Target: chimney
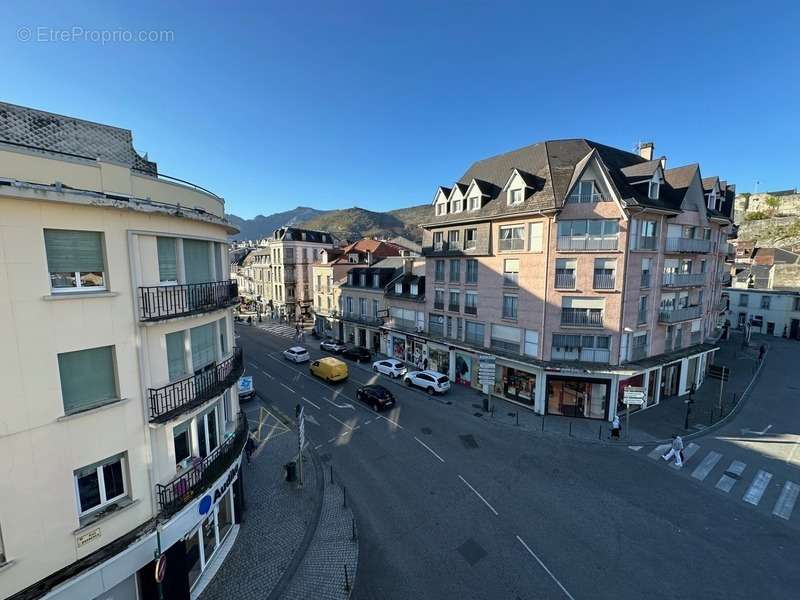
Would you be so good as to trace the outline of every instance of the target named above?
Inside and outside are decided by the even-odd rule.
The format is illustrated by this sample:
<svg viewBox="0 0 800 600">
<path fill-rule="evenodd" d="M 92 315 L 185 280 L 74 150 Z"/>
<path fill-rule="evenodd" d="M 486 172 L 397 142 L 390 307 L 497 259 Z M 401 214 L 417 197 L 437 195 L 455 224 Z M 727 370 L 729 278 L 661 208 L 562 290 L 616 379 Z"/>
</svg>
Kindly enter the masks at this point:
<svg viewBox="0 0 800 600">
<path fill-rule="evenodd" d="M 413 270 L 414 261 L 414 257 L 410 256 L 404 256 L 403 261 L 403 274 L 411 274 Z"/>
<path fill-rule="evenodd" d="M 638 149 L 641 157 L 648 161 L 653 159 L 654 143 L 650 142 L 644 142 L 639 144 Z"/>
<path fill-rule="evenodd" d="M 666 170 L 666 160 L 667 162 L 666 156 L 661 156 L 659 160 L 660 160 L 661 168 L 662 170 Z"/>
<path fill-rule="evenodd" d="M 371 266 L 373 263 L 373 258 L 371 250 L 366 252 L 366 257 L 368 266 Z"/>
</svg>

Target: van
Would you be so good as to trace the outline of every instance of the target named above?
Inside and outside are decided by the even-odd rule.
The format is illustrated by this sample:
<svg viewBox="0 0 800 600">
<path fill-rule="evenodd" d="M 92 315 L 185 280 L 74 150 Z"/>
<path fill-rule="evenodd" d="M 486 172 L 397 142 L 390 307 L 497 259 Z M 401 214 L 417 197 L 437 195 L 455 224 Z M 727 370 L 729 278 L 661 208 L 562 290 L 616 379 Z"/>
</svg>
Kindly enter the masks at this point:
<svg viewBox="0 0 800 600">
<path fill-rule="evenodd" d="M 332 357 L 325 357 L 318 360 L 314 360 L 310 366 L 310 373 L 328 382 L 335 382 L 345 380 L 349 376 L 347 364 L 342 361 Z"/>
</svg>

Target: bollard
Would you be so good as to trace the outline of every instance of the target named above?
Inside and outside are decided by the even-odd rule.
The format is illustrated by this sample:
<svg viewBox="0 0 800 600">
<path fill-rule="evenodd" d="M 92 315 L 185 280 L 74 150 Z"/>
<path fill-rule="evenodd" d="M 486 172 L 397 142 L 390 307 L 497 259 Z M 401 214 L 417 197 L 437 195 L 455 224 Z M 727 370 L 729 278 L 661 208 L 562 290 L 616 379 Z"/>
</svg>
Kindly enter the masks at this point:
<svg viewBox="0 0 800 600">
<path fill-rule="evenodd" d="M 516 415 L 516 426 L 519 426 L 519 413 L 517 410 Z"/>
<path fill-rule="evenodd" d="M 356 533 L 355 522 L 354 517 L 352 520 L 352 541 L 356 541 L 357 537 Z"/>
<path fill-rule="evenodd" d="M 345 590 L 350 593 L 351 589 L 349 581 L 349 576 L 348 571 L 346 563 L 344 566 L 345 580 Z"/>
<path fill-rule="evenodd" d="M 494 416 L 494 405 L 493 403 L 490 410 L 491 416 L 492 419 Z"/>
<path fill-rule="evenodd" d="M 330 468 L 330 483 L 333 484 L 333 468 L 331 463 Z"/>
<path fill-rule="evenodd" d="M 598 438 L 600 440 L 602 440 L 602 423 L 599 427 Z"/>
<path fill-rule="evenodd" d="M 572 437 L 572 423 L 570 420 L 569 425 L 569 437 Z"/>
<path fill-rule="evenodd" d="M 346 491 L 346 487 L 343 486 L 343 507 L 346 508 L 347 506 Z"/>
<path fill-rule="evenodd" d="M 545 426 L 545 417 L 546 416 L 542 415 L 541 425 L 541 431 L 544 432 Z"/>
</svg>

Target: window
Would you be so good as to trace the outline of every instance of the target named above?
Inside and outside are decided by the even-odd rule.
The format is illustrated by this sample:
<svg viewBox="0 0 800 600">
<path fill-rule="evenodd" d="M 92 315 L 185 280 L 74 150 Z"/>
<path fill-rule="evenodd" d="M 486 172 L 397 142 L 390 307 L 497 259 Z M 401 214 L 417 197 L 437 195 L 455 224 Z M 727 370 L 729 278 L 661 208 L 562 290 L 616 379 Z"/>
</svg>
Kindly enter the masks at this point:
<svg viewBox="0 0 800 600">
<path fill-rule="evenodd" d="M 657 245 L 657 221 L 653 220 L 648 220 L 632 219 L 629 233 L 630 245 L 630 249 L 651 250 L 655 250 Z"/>
<path fill-rule="evenodd" d="M 659 199 L 660 183 L 652 180 L 649 184 L 648 197 L 651 199 Z"/>
<path fill-rule="evenodd" d="M 285 262 L 290 263 L 294 261 L 294 248 L 286 248 L 285 251 Z"/>
<path fill-rule="evenodd" d="M 168 367 L 168 373 L 170 381 L 175 381 L 183 377 L 188 374 L 186 362 L 185 339 L 185 331 L 179 331 L 171 333 L 165 335 Z"/>
<path fill-rule="evenodd" d="M 706 271 L 707 263 L 706 259 L 702 259 L 700 262 L 700 273 L 705 273 Z"/>
<path fill-rule="evenodd" d="M 361 273 L 359 279 L 359 286 L 361 287 L 365 287 L 366 285 L 366 273 Z"/>
<path fill-rule="evenodd" d="M 79 514 L 82 516 L 108 505 L 120 499 L 126 495 L 125 470 L 124 464 L 125 460 L 124 455 L 119 455 L 74 471 L 74 477 L 78 502 Z"/>
<path fill-rule="evenodd" d="M 450 260 L 450 264 L 449 279 L 450 282 L 458 282 L 460 279 L 460 260 L 456 259 L 457 260 Z"/>
<path fill-rule="evenodd" d="M 466 261 L 465 283 L 470 284 L 478 284 L 478 263 L 477 259 L 467 259 Z"/>
<path fill-rule="evenodd" d="M 453 213 L 457 213 L 462 211 L 462 199 L 454 199 L 452 203 L 451 212 Z"/>
<path fill-rule="evenodd" d="M 453 338 L 453 317 L 447 315 L 446 320 L 446 327 L 447 337 Z"/>
<path fill-rule="evenodd" d="M 470 228 L 465 230 L 464 249 L 475 249 L 477 246 L 477 228 Z"/>
<path fill-rule="evenodd" d="M 478 196 L 473 196 L 468 199 L 468 206 L 469 210 L 476 210 L 480 209 L 480 197 Z"/>
<path fill-rule="evenodd" d="M 648 296 L 640 296 L 638 308 L 638 313 L 637 324 L 643 324 L 647 322 L 647 314 L 648 300 Z"/>
<path fill-rule="evenodd" d="M 444 281 L 445 277 L 445 261 L 440 259 L 435 261 L 435 281 Z"/>
<path fill-rule="evenodd" d="M 710 228 L 704 228 L 703 231 L 703 239 L 706 240 L 710 240 L 711 238 L 711 233 L 712 233 Z"/>
<path fill-rule="evenodd" d="M 504 294 L 503 296 L 502 315 L 504 319 L 517 320 L 518 296 L 514 295 Z"/>
<path fill-rule="evenodd" d="M 459 249 L 459 239 L 460 235 L 459 230 L 450 230 L 448 233 L 448 249 L 452 250 L 453 249 Z"/>
<path fill-rule="evenodd" d="M 460 292 L 456 290 L 449 290 L 449 311 L 460 311 Z"/>
<path fill-rule="evenodd" d="M 535 222 L 530 224 L 530 251 L 535 252 L 541 252 L 543 249 L 543 222 Z"/>
<path fill-rule="evenodd" d="M 402 282 L 397 282 L 395 285 L 395 293 L 398 294 L 402 294 L 403 292 L 403 286 Z"/>
<path fill-rule="evenodd" d="M 515 287 L 518 285 L 519 268 L 520 261 L 517 259 L 504 259 L 504 275 L 503 284 L 504 286 Z"/>
<path fill-rule="evenodd" d="M 593 285 L 594 289 L 614 289 L 615 285 L 615 273 L 616 259 L 595 259 L 594 266 L 594 274 Z"/>
<path fill-rule="evenodd" d="M 558 250 L 616 250 L 618 241 L 618 220 L 611 220 L 593 219 L 589 220 L 566 220 L 558 222 Z"/>
<path fill-rule="evenodd" d="M 419 286 L 417 282 L 412 282 L 410 285 L 410 294 L 414 296 L 420 295 L 419 294 Z"/>
<path fill-rule="evenodd" d="M 434 307 L 437 309 L 444 310 L 444 289 L 436 289 L 434 293 Z"/>
<path fill-rule="evenodd" d="M 517 353 L 520 351 L 520 329 L 504 325 L 492 324 L 491 329 L 491 337 L 490 344 L 493 349 Z"/>
<path fill-rule="evenodd" d="M 792 311 L 800 311 L 800 297 L 794 297 L 793 300 Z"/>
<path fill-rule="evenodd" d="M 538 353 L 539 337 L 537 331 L 529 330 L 525 330 L 524 354 L 533 357 L 538 357 Z"/>
<path fill-rule="evenodd" d="M 553 346 L 550 357 L 554 360 L 574 360 L 578 361 L 607 363 L 610 358 L 610 336 L 575 335 L 553 334 Z"/>
<path fill-rule="evenodd" d="M 208 324 L 199 326 L 190 329 L 192 365 L 192 368 L 195 373 L 212 363 L 216 360 L 216 347 L 214 339 L 215 334 L 213 322 Z"/>
<path fill-rule="evenodd" d="M 379 274 L 373 274 L 373 279 L 372 284 L 374 288 L 379 288 L 380 286 L 380 278 Z"/>
<path fill-rule="evenodd" d="M 518 204 L 522 202 L 522 189 L 513 189 L 509 191 L 509 204 L 514 205 Z"/>
<path fill-rule="evenodd" d="M 436 215 L 439 216 L 445 215 L 447 212 L 447 205 L 446 201 L 441 203 L 436 204 Z"/>
<path fill-rule="evenodd" d="M 367 315 L 367 300 L 364 298 L 359 298 L 359 314 L 363 317 Z"/>
<path fill-rule="evenodd" d="M 351 264 L 355 264 L 359 263 L 359 254 L 357 253 L 350 253 L 348 256 L 348 263 Z"/>
<path fill-rule="evenodd" d="M 524 250 L 524 225 L 516 225 L 514 226 L 502 226 L 499 230 L 499 250 L 503 251 Z"/>
<path fill-rule="evenodd" d="M 477 292 L 466 291 L 465 296 L 465 300 L 464 311 L 466 314 L 470 314 L 474 315 L 477 314 L 477 306 L 478 296 Z"/>
<path fill-rule="evenodd" d="M 596 194 L 593 180 L 584 180 L 575 185 L 567 200 L 568 202 L 577 203 L 592 203 L 600 200 L 600 194 Z"/>
<path fill-rule="evenodd" d="M 176 426 L 173 430 L 173 443 L 175 454 L 175 463 L 179 464 L 188 458 L 192 456 L 191 435 L 191 420 L 190 420 Z"/>
<path fill-rule="evenodd" d="M 568 259 L 556 258 L 555 289 L 574 289 L 576 285 L 576 279 L 575 275 L 577 260 L 573 258 Z"/>
<path fill-rule="evenodd" d="M 372 317 L 375 319 L 379 318 L 378 317 L 379 307 L 379 303 L 377 299 L 373 299 L 372 302 Z"/>
<path fill-rule="evenodd" d="M 433 236 L 434 250 L 443 250 L 443 237 L 444 235 L 442 231 L 434 232 Z"/>
<path fill-rule="evenodd" d="M 86 231 L 44 230 L 45 246 L 52 291 L 56 293 L 75 291 L 98 291 L 106 289 L 105 266 L 103 251 L 102 233 Z"/>
<path fill-rule="evenodd" d="M 200 457 L 204 458 L 213 452 L 218 447 L 218 439 L 217 410 L 215 406 L 198 418 L 197 423 L 198 452 Z"/>
<path fill-rule="evenodd" d="M 223 356 L 227 355 L 229 351 L 228 338 L 227 326 L 227 322 L 225 316 L 218 321 L 218 328 L 219 334 L 221 355 Z"/>
<path fill-rule="evenodd" d="M 177 284 L 177 243 L 175 238 L 161 237 L 157 237 L 157 251 L 159 271 L 159 281 L 162 283 Z"/>
<path fill-rule="evenodd" d="M 114 361 L 114 346 L 109 346 L 95 348 L 58 354 L 58 360 L 62 397 L 65 414 L 69 415 L 91 409 L 109 402 L 118 398 Z"/>
<path fill-rule="evenodd" d="M 465 332 L 464 341 L 467 343 L 478 346 L 484 346 L 485 328 L 483 323 L 469 321 L 465 321 Z"/>
<path fill-rule="evenodd" d="M 429 316 L 429 333 L 433 336 L 444 337 L 444 319 L 443 315 L 435 314 L 431 313 Z"/>
<path fill-rule="evenodd" d="M 748 295 L 746 294 L 740 294 L 739 299 L 739 306 L 742 307 L 747 307 L 748 305 Z"/>
<path fill-rule="evenodd" d="M 763 309 L 770 309 L 770 307 L 771 297 L 767 295 L 762 295 L 761 298 L 760 307 Z"/>
</svg>

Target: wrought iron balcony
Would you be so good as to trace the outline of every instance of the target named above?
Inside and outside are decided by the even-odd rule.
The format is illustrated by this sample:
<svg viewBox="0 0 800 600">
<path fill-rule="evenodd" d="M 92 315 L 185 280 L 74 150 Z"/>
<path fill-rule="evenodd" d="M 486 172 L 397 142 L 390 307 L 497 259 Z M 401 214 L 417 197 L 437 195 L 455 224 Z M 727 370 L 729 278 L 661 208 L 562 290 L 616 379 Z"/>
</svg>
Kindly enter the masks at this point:
<svg viewBox="0 0 800 600">
<path fill-rule="evenodd" d="M 666 252 L 691 253 L 709 253 L 711 250 L 711 240 L 677 237 L 668 237 L 666 240 Z"/>
<path fill-rule="evenodd" d="M 647 346 L 636 346 L 631 348 L 631 361 L 641 360 L 647 357 Z"/>
<path fill-rule="evenodd" d="M 593 289 L 598 289 L 613 290 L 615 287 L 615 276 L 613 273 L 609 274 L 603 273 L 595 273 L 593 280 Z"/>
<path fill-rule="evenodd" d="M 477 315 L 477 306 L 473 305 L 465 305 L 464 309 L 464 313 L 467 314 L 473 315 Z"/>
<path fill-rule="evenodd" d="M 150 322 L 197 314 L 229 307 L 235 304 L 238 298 L 238 286 L 236 280 L 225 280 L 216 282 L 139 287 L 139 317 L 142 322 Z"/>
<path fill-rule="evenodd" d="M 643 288 L 649 288 L 650 286 L 650 271 L 642 271 L 641 276 L 641 280 L 640 287 Z"/>
<path fill-rule="evenodd" d="M 666 323 L 675 323 L 698 318 L 701 316 L 702 308 L 701 306 L 690 306 L 683 308 L 679 308 L 659 311 L 659 322 Z"/>
<path fill-rule="evenodd" d="M 662 281 L 663 287 L 682 287 L 703 286 L 705 283 L 705 273 L 664 273 Z"/>
<path fill-rule="evenodd" d="M 342 313 L 342 320 L 350 322 L 368 325 L 379 326 L 383 324 L 383 319 L 379 317 L 375 317 L 356 313 Z"/>
<path fill-rule="evenodd" d="M 593 327 L 603 327 L 603 317 L 602 310 L 596 309 L 568 308 L 562 308 L 561 317 L 561 325 L 566 326 Z"/>
<path fill-rule="evenodd" d="M 434 309 L 439 310 L 444 310 L 444 301 L 442 301 L 434 300 Z"/>
<path fill-rule="evenodd" d="M 236 347 L 232 356 L 199 373 L 161 387 L 149 389 L 150 421 L 156 423 L 163 423 L 180 414 L 198 406 L 222 393 L 236 382 L 243 372 L 243 361 L 241 348 Z"/>
<path fill-rule="evenodd" d="M 451 312 L 460 312 L 460 305 L 458 304 L 454 304 L 450 303 L 452 304 L 448 304 L 448 311 Z"/>
<path fill-rule="evenodd" d="M 160 511 L 165 517 L 177 512 L 190 501 L 204 492 L 240 457 L 248 435 L 248 423 L 245 414 L 240 412 L 237 426 L 233 434 L 226 437 L 218 447 L 204 458 L 199 458 L 187 469 L 167 484 L 156 484 L 156 490 Z"/>
<path fill-rule="evenodd" d="M 574 289 L 576 281 L 574 272 L 570 273 L 556 273 L 555 280 L 555 289 Z"/>
</svg>

